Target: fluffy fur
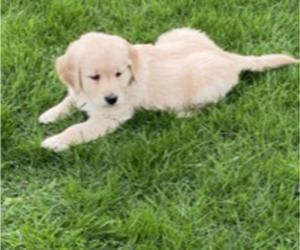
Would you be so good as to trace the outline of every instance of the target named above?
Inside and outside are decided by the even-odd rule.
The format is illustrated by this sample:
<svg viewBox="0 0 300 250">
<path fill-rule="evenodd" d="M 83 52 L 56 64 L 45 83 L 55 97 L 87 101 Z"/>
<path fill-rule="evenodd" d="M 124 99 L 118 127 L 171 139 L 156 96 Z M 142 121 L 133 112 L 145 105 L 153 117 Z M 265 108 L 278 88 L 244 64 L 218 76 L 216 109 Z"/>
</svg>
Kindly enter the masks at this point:
<svg viewBox="0 0 300 250">
<path fill-rule="evenodd" d="M 67 149 L 71 144 L 78 144 L 93 140 L 117 129 L 122 123 L 131 118 L 137 108 L 141 108 L 160 110 L 172 110 L 180 116 L 188 115 L 190 109 L 197 107 L 202 107 L 210 103 L 216 103 L 226 95 L 238 82 L 239 73 L 244 70 L 258 71 L 290 64 L 298 61 L 286 55 L 244 56 L 230 53 L 221 49 L 202 32 L 186 28 L 173 30 L 160 36 L 155 45 L 149 44 L 131 45 L 120 37 L 99 33 L 89 33 L 84 35 L 70 45 L 66 53 L 57 59 L 56 67 L 59 77 L 69 88 L 69 94 L 61 103 L 42 114 L 39 118 L 40 123 L 48 123 L 53 122 L 69 113 L 72 105 L 87 112 L 90 118 L 86 121 L 70 127 L 61 133 L 48 138 L 41 143 L 43 147 L 59 151 Z M 106 100 L 113 99 L 111 104 Z"/>
</svg>

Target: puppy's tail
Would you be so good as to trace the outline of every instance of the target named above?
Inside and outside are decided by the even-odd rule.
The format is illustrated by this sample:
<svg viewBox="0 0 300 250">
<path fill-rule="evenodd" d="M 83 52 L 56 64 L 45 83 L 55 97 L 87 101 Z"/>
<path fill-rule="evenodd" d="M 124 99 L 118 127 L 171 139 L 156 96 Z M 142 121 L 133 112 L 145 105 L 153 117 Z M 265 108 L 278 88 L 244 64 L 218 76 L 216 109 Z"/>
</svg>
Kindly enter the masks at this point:
<svg viewBox="0 0 300 250">
<path fill-rule="evenodd" d="M 293 58 L 289 56 L 281 54 L 269 54 L 271 55 L 255 56 L 250 56 L 234 55 L 234 57 L 237 61 L 237 62 L 241 67 L 242 70 L 259 71 L 263 71 L 270 68 L 275 68 L 280 67 L 286 65 L 298 63 L 299 65 L 299 60 Z"/>
</svg>

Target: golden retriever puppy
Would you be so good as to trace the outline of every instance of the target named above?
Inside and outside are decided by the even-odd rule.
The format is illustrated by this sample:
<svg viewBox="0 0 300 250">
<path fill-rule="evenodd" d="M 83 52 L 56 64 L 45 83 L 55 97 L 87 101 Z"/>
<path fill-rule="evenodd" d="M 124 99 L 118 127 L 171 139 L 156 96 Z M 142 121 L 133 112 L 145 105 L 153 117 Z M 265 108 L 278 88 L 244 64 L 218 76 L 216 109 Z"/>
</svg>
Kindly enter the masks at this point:
<svg viewBox="0 0 300 250">
<path fill-rule="evenodd" d="M 89 120 L 72 126 L 61 133 L 48 138 L 42 142 L 42 147 L 59 151 L 67 149 L 71 145 L 91 141 L 117 129 L 121 124 L 132 117 L 136 109 L 141 108 L 160 110 L 172 110 L 180 116 L 188 115 L 190 110 L 196 107 L 202 107 L 210 103 L 215 103 L 225 96 L 238 82 L 239 73 L 244 70 L 260 71 L 298 62 L 298 61 L 286 55 L 243 56 L 226 52 L 220 48 L 203 33 L 187 28 L 173 30 L 162 35 L 154 45 L 150 44 L 132 45 L 120 37 L 99 33 L 89 33 L 84 35 L 70 45 L 65 54 L 57 59 L 56 66 L 59 77 L 69 87 L 69 94 L 61 103 L 42 114 L 39 118 L 40 123 L 51 123 L 67 114 L 73 105 L 88 113 Z"/>
</svg>

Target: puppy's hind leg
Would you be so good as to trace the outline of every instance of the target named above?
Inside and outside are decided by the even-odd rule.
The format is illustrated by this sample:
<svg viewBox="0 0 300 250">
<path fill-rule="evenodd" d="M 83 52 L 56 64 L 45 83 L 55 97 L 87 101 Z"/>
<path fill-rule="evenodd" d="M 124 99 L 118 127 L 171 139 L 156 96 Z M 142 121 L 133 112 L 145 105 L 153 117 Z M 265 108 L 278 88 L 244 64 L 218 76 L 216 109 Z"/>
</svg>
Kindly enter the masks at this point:
<svg viewBox="0 0 300 250">
<path fill-rule="evenodd" d="M 182 111 L 177 111 L 176 114 L 177 117 L 180 118 L 191 118 L 193 116 L 193 112 L 189 110 L 180 110 Z"/>
<path fill-rule="evenodd" d="M 62 102 L 48 110 L 41 115 L 40 115 L 39 119 L 38 119 L 40 123 L 44 123 L 45 124 L 53 122 L 65 115 L 66 115 L 70 112 L 72 105 L 72 100 L 71 96 L 67 96 Z"/>
</svg>

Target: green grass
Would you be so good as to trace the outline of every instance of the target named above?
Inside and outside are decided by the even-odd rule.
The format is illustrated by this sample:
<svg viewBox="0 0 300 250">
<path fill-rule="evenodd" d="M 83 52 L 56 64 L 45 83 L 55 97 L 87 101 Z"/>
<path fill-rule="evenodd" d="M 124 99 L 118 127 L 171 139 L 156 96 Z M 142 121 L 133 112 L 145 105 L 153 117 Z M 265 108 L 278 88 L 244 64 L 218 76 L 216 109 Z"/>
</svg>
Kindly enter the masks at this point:
<svg viewBox="0 0 300 250">
<path fill-rule="evenodd" d="M 240 83 L 224 100 L 189 119 L 179 119 L 165 112 L 138 112 L 135 117 L 115 133 L 85 145 L 81 145 L 59 154 L 41 149 L 39 145 L 42 139 L 60 131 L 72 124 L 86 119 L 84 115 L 77 112 L 65 120 L 46 126 L 37 124 L 38 115 L 62 99 L 67 89 L 59 82 L 54 69 L 54 59 L 63 53 L 69 43 L 85 32 L 98 31 L 120 35 L 133 43 L 153 42 L 162 33 L 172 28 L 186 26 L 204 30 L 222 47 L 234 52 L 249 54 L 286 53 L 299 58 L 299 4 L 297 0 L 206 0 L 198 1 L 186 0 L 166 1 L 52 0 L 2 0 L 2 250 L 64 250 L 128 249 L 133 250 L 186 250 L 271 249 L 290 250 L 299 248 L 298 227 L 298 201 L 299 123 L 299 67 L 291 66 L 262 73 L 246 73 L 242 75 Z"/>
</svg>

